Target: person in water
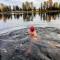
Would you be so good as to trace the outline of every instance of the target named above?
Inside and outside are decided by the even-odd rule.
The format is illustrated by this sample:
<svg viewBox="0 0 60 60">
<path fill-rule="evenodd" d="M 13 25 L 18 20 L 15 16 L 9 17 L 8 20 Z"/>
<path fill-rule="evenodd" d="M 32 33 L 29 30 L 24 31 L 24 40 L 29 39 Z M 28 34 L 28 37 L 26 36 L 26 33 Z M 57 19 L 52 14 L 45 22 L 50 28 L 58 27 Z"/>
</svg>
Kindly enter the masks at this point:
<svg viewBox="0 0 60 60">
<path fill-rule="evenodd" d="M 34 26 L 33 25 L 29 27 L 28 32 L 28 33 L 32 39 L 37 39 L 38 35 Z"/>
<path fill-rule="evenodd" d="M 40 37 L 37 32 L 34 26 L 35 25 L 30 25 L 30 27 L 28 29 L 28 33 L 29 37 L 31 40 L 30 39 L 30 44 L 27 50 L 26 55 L 30 55 L 32 50 L 33 43 L 40 44 Z"/>
<path fill-rule="evenodd" d="M 26 55 L 30 55 L 32 50 L 32 42 L 36 42 L 37 38 L 37 33 L 35 28 L 34 25 L 31 25 L 28 29 L 28 33 L 30 40 L 31 38 L 29 46 L 27 50 Z"/>
</svg>

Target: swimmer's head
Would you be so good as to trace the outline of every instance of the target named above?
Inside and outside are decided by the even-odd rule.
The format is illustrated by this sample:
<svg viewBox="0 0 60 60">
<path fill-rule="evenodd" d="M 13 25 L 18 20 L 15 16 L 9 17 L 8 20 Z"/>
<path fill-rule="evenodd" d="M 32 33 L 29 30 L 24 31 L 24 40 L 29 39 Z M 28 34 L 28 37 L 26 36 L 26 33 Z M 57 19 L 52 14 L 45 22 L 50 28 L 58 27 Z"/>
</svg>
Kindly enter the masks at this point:
<svg viewBox="0 0 60 60">
<path fill-rule="evenodd" d="M 35 27 L 33 26 L 32 26 L 29 28 L 31 32 L 34 32 L 35 31 Z"/>
</svg>

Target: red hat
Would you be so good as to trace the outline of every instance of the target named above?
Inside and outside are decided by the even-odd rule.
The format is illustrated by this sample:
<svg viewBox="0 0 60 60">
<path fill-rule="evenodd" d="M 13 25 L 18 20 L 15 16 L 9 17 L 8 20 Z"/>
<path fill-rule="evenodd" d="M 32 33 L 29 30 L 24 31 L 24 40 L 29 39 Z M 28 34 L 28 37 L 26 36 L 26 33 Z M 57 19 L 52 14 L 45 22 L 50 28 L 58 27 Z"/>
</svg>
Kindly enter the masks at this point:
<svg viewBox="0 0 60 60">
<path fill-rule="evenodd" d="M 36 27 L 32 26 L 29 28 L 32 33 L 35 29 L 35 28 Z"/>
</svg>

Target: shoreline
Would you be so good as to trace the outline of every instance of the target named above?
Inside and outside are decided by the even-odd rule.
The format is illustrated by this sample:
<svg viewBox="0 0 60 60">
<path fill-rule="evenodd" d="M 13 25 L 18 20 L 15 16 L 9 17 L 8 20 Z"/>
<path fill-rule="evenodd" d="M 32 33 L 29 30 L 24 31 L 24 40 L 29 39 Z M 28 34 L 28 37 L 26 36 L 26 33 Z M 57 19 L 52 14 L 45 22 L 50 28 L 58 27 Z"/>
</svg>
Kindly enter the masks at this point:
<svg viewBox="0 0 60 60">
<path fill-rule="evenodd" d="M 14 13 L 18 14 L 29 13 L 34 13 L 32 14 L 37 13 L 58 13 L 59 12 L 60 14 L 60 10 L 51 10 L 53 11 L 47 10 L 49 11 L 45 10 L 40 11 L 36 10 L 38 11 L 10 11 L 4 12 L 0 12 L 0 14 L 10 14 Z"/>
</svg>

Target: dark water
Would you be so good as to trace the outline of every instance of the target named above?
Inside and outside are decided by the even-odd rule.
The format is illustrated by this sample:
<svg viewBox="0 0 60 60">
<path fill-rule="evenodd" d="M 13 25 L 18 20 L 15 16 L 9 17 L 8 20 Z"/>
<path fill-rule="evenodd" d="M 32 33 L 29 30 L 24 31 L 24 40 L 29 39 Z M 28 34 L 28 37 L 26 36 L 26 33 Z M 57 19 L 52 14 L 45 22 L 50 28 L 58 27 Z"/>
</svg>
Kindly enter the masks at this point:
<svg viewBox="0 0 60 60">
<path fill-rule="evenodd" d="M 26 13 L 23 13 L 25 14 L 0 14 L 0 60 L 60 60 L 60 25 L 59 27 L 60 23 L 60 19 L 59 21 L 60 17 L 60 14 L 58 13 L 53 13 L 37 14 L 33 13 L 35 14 L 28 13 L 30 14 Z M 31 23 L 35 24 L 37 32 L 39 36 L 37 41 L 31 39 L 28 34 L 27 31 L 28 25 Z"/>
<path fill-rule="evenodd" d="M 11 32 L 5 33 L 0 35 L 0 48 L 1 54 L 0 52 L 1 60 L 60 60 L 60 45 L 57 47 L 58 46 L 54 46 L 60 44 L 60 34 L 60 30 L 55 28 L 45 28 L 39 27 L 35 29 L 37 30 L 37 32 L 40 37 L 39 41 L 30 40 L 32 39 L 28 36 L 27 31 L 27 29 L 16 30 Z"/>
</svg>

